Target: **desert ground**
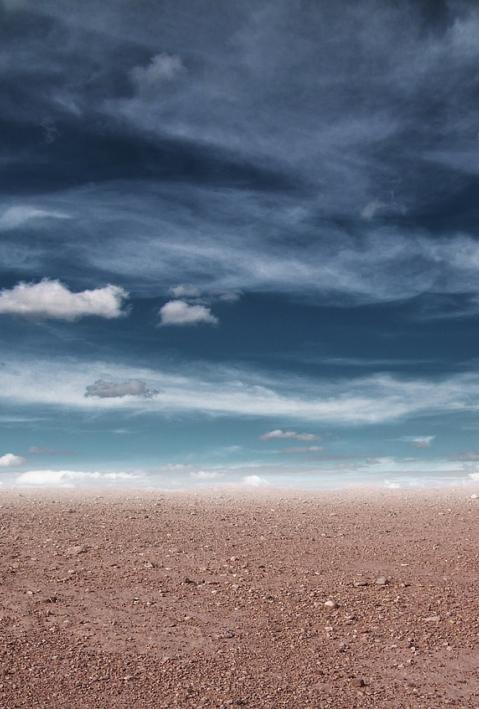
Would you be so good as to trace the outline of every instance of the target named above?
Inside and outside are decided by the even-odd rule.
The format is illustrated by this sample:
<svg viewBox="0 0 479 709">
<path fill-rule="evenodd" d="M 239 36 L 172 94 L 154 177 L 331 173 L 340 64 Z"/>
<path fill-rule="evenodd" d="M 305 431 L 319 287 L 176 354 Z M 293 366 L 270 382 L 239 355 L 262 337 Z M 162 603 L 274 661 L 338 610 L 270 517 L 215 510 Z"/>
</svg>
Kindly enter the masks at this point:
<svg viewBox="0 0 479 709">
<path fill-rule="evenodd" d="M 75 707 L 86 709 L 243 706 L 251 708 L 310 707 L 479 708 L 479 501 L 471 488 L 447 492 L 353 490 L 341 493 L 219 492 L 205 494 L 148 492 L 8 491 L 0 492 L 0 654 L 0 709 Z"/>
</svg>

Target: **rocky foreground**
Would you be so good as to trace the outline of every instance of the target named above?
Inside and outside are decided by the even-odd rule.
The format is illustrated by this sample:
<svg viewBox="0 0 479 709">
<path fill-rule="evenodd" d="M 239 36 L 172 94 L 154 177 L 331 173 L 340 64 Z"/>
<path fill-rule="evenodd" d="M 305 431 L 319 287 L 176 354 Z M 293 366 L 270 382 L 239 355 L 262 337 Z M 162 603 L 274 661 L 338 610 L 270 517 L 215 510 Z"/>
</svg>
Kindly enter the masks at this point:
<svg viewBox="0 0 479 709">
<path fill-rule="evenodd" d="M 228 492 L 212 496 L 152 493 L 122 497 L 114 493 L 0 493 L 0 707 L 78 707 L 94 709 L 184 707 L 395 707 L 479 707 L 479 500 L 466 490 L 451 493 L 402 492 L 244 497 Z"/>
</svg>

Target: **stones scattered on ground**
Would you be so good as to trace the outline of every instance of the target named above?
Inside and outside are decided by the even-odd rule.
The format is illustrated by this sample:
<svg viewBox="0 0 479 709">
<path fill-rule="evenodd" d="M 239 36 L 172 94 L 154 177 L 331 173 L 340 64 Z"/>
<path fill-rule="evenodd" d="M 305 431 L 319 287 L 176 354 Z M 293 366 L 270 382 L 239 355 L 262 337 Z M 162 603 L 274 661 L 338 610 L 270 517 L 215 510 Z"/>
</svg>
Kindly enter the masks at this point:
<svg viewBox="0 0 479 709">
<path fill-rule="evenodd" d="M 362 502 L 358 509 L 342 498 L 339 521 L 346 540 L 340 540 L 336 522 L 329 524 L 327 499 L 301 506 L 301 519 L 295 499 L 278 502 L 275 513 L 260 500 L 225 499 L 211 504 L 197 497 L 199 515 L 191 517 L 183 498 L 174 495 L 158 510 L 149 500 L 140 506 L 134 497 L 117 502 L 92 503 L 79 498 L 77 515 L 66 515 L 63 507 L 37 503 L 36 520 L 31 519 L 32 501 L 15 507 L 3 499 L 0 576 L 4 602 L 0 614 L 0 648 L 5 668 L 0 673 L 0 707 L 80 706 L 85 709 L 105 706 L 178 707 L 193 709 L 242 705 L 270 708 L 283 706 L 345 709 L 362 706 L 433 707 L 454 705 L 479 708 L 477 688 L 466 671 L 477 646 L 477 590 L 474 584 L 479 520 L 469 493 L 461 490 L 446 524 L 438 514 L 446 508 L 441 499 L 424 502 L 412 494 L 394 510 L 394 534 L 386 535 L 390 513 L 378 502 Z M 66 547 L 87 541 L 89 554 L 77 549 L 68 557 Z M 375 581 L 378 574 L 389 576 L 389 585 Z M 331 534 L 321 535 L 318 519 Z"/>
<path fill-rule="evenodd" d="M 388 585 L 389 582 L 387 577 L 383 575 L 381 575 L 377 577 L 376 576 L 375 583 L 378 586 L 384 586 Z"/>
</svg>

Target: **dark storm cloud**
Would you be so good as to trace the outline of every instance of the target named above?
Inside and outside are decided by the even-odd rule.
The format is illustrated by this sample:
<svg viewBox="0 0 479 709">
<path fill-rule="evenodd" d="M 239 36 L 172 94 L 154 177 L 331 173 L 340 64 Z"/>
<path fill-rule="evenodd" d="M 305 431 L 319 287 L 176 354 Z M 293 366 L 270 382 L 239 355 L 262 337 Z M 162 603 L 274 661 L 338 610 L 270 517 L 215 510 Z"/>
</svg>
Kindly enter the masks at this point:
<svg viewBox="0 0 479 709">
<path fill-rule="evenodd" d="M 78 282 L 117 277 L 136 294 L 156 294 L 184 281 L 203 288 L 286 292 L 351 302 L 388 301 L 431 293 L 460 295 L 477 292 L 479 252 L 475 229 L 477 217 L 479 86 L 479 10 L 473 2 L 245 2 L 234 6 L 219 2 L 140 2 L 72 3 L 2 0 L 0 25 L 2 90 L 0 159 L 5 177 L 0 215 L 18 206 L 68 215 L 69 220 L 33 220 L 1 235 L 0 254 L 3 267 L 19 273 L 65 278 L 70 272 Z"/>
</svg>

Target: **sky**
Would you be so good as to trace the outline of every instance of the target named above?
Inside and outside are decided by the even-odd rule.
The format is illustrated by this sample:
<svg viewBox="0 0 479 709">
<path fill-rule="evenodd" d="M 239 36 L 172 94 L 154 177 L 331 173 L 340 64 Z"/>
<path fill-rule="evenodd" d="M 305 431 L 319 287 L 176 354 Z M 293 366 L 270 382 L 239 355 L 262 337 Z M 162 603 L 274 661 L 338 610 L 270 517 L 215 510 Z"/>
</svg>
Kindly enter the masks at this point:
<svg viewBox="0 0 479 709">
<path fill-rule="evenodd" d="M 176 488 L 237 483 L 247 486 L 339 487 L 364 482 L 396 487 L 479 480 L 479 41 L 479 7 L 476 2 L 436 0 L 394 1 L 224 0 L 41 0 L 0 0 L 0 481 L 5 485 L 120 485 Z"/>
</svg>

